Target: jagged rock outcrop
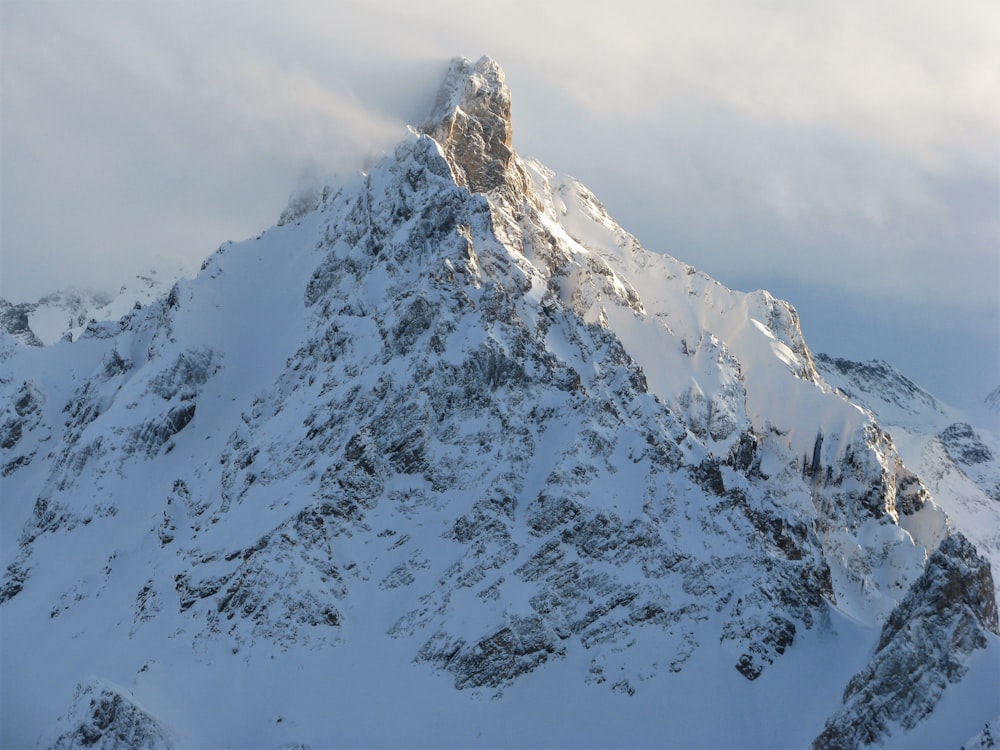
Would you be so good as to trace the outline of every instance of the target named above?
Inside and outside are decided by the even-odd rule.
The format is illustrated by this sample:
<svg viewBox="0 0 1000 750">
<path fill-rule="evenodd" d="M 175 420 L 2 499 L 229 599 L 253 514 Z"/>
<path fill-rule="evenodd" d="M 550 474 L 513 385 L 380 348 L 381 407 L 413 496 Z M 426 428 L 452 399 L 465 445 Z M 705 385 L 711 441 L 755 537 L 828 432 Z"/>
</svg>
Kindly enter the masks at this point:
<svg viewBox="0 0 1000 750">
<path fill-rule="evenodd" d="M 44 396 L 35 383 L 30 381 L 24 381 L 0 414 L 0 446 L 10 457 L 0 469 L 0 477 L 8 475 L 19 466 L 29 463 L 38 449 L 25 453 L 18 448 L 24 434 L 39 426 L 43 416 Z"/>
<path fill-rule="evenodd" d="M 970 424 L 963 422 L 959 422 L 951 425 L 938 435 L 949 456 L 958 464 L 970 465 L 987 463 L 993 460 L 994 456 Z"/>
<path fill-rule="evenodd" d="M 175 745 L 170 733 L 149 713 L 136 703 L 128 691 L 105 681 L 96 681 L 77 687 L 70 710 L 59 720 L 59 736 L 48 746 L 49 750 L 81 750 L 87 748 L 94 750 L 171 750 Z"/>
<path fill-rule="evenodd" d="M 527 177 L 512 148 L 511 96 L 502 70 L 494 60 L 484 57 L 475 63 L 459 58 L 453 60 L 442 84 L 430 115 L 421 130 L 440 144 L 457 183 L 473 192 L 486 193 L 496 192 L 515 207 L 521 200 L 528 185 Z"/>
<path fill-rule="evenodd" d="M 0 298 L 0 328 L 8 333 L 21 343 L 30 346 L 43 346 L 42 342 L 31 328 L 29 321 L 29 315 L 37 307 L 31 303 L 11 303 Z"/>
<path fill-rule="evenodd" d="M 68 289 L 46 295 L 35 302 L 13 304 L 0 298 L 0 329 L 5 330 L 23 344 L 31 346 L 41 346 L 54 343 L 71 330 L 82 330 L 90 320 L 94 311 L 108 305 L 113 299 L 111 295 L 103 292 Z"/>
<path fill-rule="evenodd" d="M 973 651 L 987 646 L 987 634 L 1000 635 L 993 580 L 990 567 L 963 535 L 957 533 L 944 540 L 929 560 L 926 569 L 884 624 L 874 656 L 868 666 L 850 680 L 844 693 L 845 706 L 829 720 L 823 732 L 813 743 L 814 749 L 858 747 L 877 743 L 895 731 L 912 729 L 933 710 L 947 686 L 960 680 L 966 671 L 965 661 Z"/>
<path fill-rule="evenodd" d="M 962 745 L 961 750 L 992 750 L 1000 745 L 1000 715 L 992 720 L 985 722 L 982 730 L 969 740 Z"/>
<path fill-rule="evenodd" d="M 841 390 L 850 398 L 863 405 L 877 409 L 875 403 L 880 400 L 886 401 L 905 413 L 928 412 L 944 414 L 943 407 L 931 394 L 900 373 L 888 363 L 880 360 L 860 362 L 820 353 L 815 356 L 817 362 L 823 372 L 834 372 L 842 378 Z"/>
</svg>

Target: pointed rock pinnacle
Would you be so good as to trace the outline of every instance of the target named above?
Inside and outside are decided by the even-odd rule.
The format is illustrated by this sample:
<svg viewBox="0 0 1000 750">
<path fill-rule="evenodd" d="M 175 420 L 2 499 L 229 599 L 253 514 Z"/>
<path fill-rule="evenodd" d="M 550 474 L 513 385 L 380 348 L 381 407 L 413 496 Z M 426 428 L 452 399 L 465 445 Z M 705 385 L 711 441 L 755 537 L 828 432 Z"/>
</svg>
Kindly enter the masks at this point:
<svg viewBox="0 0 1000 750">
<path fill-rule="evenodd" d="M 511 98 L 501 67 L 491 58 L 484 56 L 474 63 L 460 56 L 452 60 L 436 99 L 430 116 L 420 129 L 440 144 L 452 168 L 456 181 L 473 192 L 487 193 L 501 188 L 506 194 L 511 188 L 524 187 L 524 178 L 516 168 L 511 142 Z"/>
</svg>

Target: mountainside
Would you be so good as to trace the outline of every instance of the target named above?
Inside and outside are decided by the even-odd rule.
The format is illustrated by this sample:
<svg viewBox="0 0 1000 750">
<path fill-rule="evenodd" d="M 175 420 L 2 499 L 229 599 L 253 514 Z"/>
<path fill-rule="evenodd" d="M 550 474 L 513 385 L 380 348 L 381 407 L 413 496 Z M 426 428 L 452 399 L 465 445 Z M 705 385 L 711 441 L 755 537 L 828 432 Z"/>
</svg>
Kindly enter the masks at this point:
<svg viewBox="0 0 1000 750">
<path fill-rule="evenodd" d="M 885 362 L 855 362 L 819 354 L 816 363 L 825 380 L 854 401 L 870 411 L 881 425 L 890 433 L 904 463 L 916 473 L 948 515 L 955 527 L 968 537 L 989 560 L 994 571 L 1000 567 L 1000 434 L 997 421 L 989 413 L 989 396 L 983 415 L 966 415 L 940 402 Z M 969 423 L 975 417 L 976 425 Z"/>
<path fill-rule="evenodd" d="M 511 149 L 510 95 L 496 62 L 454 60 L 427 120 L 366 174 L 290 205 L 278 225 L 254 240 L 221 246 L 196 276 L 119 320 L 91 323 L 77 340 L 33 348 L 0 331 L 0 472 L 3 481 L 1 745 L 54 747 L 603 746 L 753 747 L 958 746 L 1000 715 L 1000 641 L 991 566 L 949 520 L 874 418 L 828 385 L 804 340 L 794 308 L 764 292 L 737 293 L 669 256 L 646 252 L 582 186 Z M 965 434 L 947 440 L 968 454 Z"/>
<path fill-rule="evenodd" d="M 8 333 L 21 343 L 30 346 L 41 346 L 54 343 L 73 328 L 85 325 L 92 318 L 91 312 L 108 304 L 112 299 L 103 293 L 74 290 L 67 290 L 47 295 L 36 302 L 26 303 L 12 303 L 0 298 L 0 328 Z"/>
<path fill-rule="evenodd" d="M 175 277 L 183 274 L 177 268 L 175 273 L 160 273 L 155 270 L 137 277 L 114 294 L 76 289 L 67 289 L 47 295 L 35 302 L 12 303 L 0 298 L 0 328 L 25 345 L 40 346 L 56 343 L 66 335 L 77 340 L 91 321 L 117 321 L 130 312 L 136 304 L 145 305 L 168 293 Z"/>
</svg>

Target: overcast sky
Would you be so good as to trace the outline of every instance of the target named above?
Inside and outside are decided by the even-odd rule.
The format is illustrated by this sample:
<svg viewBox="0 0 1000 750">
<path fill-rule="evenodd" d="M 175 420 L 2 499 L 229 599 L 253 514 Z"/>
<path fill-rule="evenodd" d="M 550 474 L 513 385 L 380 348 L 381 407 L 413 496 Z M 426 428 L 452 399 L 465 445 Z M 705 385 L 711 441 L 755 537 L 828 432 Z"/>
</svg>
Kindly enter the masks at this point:
<svg viewBox="0 0 1000 750">
<path fill-rule="evenodd" d="M 0 195 L 0 296 L 22 302 L 67 285 L 113 289 L 153 265 L 194 267 L 223 241 L 251 236 L 275 222 L 292 191 L 304 180 L 352 173 L 403 136 L 405 123 L 422 120 L 450 56 L 491 54 L 504 67 L 513 95 L 515 148 L 586 182 L 620 223 L 652 250 L 670 253 L 737 289 L 766 288 L 798 307 L 811 348 L 854 358 L 884 358 L 952 404 L 973 408 L 1000 380 L 1000 5 L 993 0 L 826 2 L 771 0 L 672 2 L 469 2 L 374 0 L 323 3 L 207 2 L 0 2 Z"/>
</svg>

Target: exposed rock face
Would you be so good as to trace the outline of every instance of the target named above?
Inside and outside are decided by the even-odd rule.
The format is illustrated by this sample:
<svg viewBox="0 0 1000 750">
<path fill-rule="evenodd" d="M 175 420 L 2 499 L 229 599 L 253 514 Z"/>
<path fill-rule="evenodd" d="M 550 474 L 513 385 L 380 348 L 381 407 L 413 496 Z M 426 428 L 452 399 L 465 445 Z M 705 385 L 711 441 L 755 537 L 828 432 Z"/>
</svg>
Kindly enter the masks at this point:
<svg viewBox="0 0 1000 750">
<path fill-rule="evenodd" d="M 961 750 L 993 750 L 1000 745 L 1000 715 L 992 720 L 985 722 L 982 731 L 962 745 Z"/>
<path fill-rule="evenodd" d="M 43 415 L 44 397 L 35 383 L 26 381 L 22 383 L 12 399 L 0 413 L 0 447 L 11 457 L 0 468 L 0 477 L 7 476 L 20 466 L 29 463 L 35 455 L 36 449 L 26 453 L 20 449 L 21 436 L 39 426 Z"/>
<path fill-rule="evenodd" d="M 973 650 L 986 647 L 987 633 L 1000 634 L 993 581 L 989 565 L 961 534 L 954 534 L 943 541 L 928 563 L 926 569 L 885 623 L 874 657 L 869 665 L 849 682 L 844 694 L 844 707 L 828 721 L 826 728 L 813 744 L 816 749 L 854 747 L 881 742 L 897 726 L 905 730 L 911 729 L 933 710 L 947 685 L 959 681 L 965 672 L 965 659 Z"/>
<path fill-rule="evenodd" d="M 886 362 L 879 360 L 859 362 L 820 353 L 815 356 L 821 370 L 838 372 L 852 385 L 840 387 L 848 397 L 867 406 L 870 399 L 886 399 L 900 409 L 906 412 L 925 411 L 943 413 L 942 407 L 933 396 L 901 374 Z"/>
<path fill-rule="evenodd" d="M 38 346 L 55 343 L 71 330 L 82 330 L 90 320 L 90 316 L 94 311 L 107 305 L 112 301 L 111 295 L 101 292 L 66 289 L 43 297 L 36 302 L 12 304 L 0 298 L 0 329 L 5 330 L 25 345 Z"/>
<path fill-rule="evenodd" d="M 534 615 L 527 617 L 513 617 L 508 625 L 468 646 L 460 640 L 451 644 L 441 635 L 429 641 L 421 651 L 420 658 L 440 663 L 455 674 L 455 687 L 460 688 L 491 687 L 496 688 L 509 683 L 519 676 L 538 667 L 554 655 L 565 656 L 565 650 L 554 633 L 547 627 L 541 617 Z"/>
<path fill-rule="evenodd" d="M 43 346 L 42 342 L 30 327 L 29 320 L 29 314 L 34 311 L 36 305 L 29 303 L 22 303 L 14 304 L 0 298 L 0 327 L 11 335 L 21 343 L 30 346 Z"/>
<path fill-rule="evenodd" d="M 958 422 L 951 425 L 938 435 L 950 457 L 957 463 L 967 465 L 982 464 L 993 460 L 994 456 L 969 423 Z"/>
<path fill-rule="evenodd" d="M 526 176 L 516 160 L 512 149 L 511 94 L 505 83 L 503 71 L 496 62 L 486 56 L 473 64 L 460 57 L 452 61 L 429 118 L 421 128 L 441 146 L 450 165 L 456 182 L 473 192 L 486 193 L 497 191 L 509 200 L 518 202 L 527 184 Z"/>
<path fill-rule="evenodd" d="M 171 750 L 174 745 L 169 734 L 154 717 L 137 705 L 127 691 L 105 682 L 99 681 L 78 687 L 69 711 L 60 721 L 61 734 L 49 746 L 49 750 L 82 750 L 86 748 L 97 750 Z"/>
</svg>

